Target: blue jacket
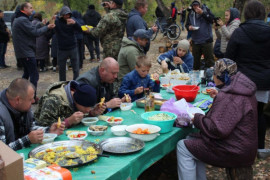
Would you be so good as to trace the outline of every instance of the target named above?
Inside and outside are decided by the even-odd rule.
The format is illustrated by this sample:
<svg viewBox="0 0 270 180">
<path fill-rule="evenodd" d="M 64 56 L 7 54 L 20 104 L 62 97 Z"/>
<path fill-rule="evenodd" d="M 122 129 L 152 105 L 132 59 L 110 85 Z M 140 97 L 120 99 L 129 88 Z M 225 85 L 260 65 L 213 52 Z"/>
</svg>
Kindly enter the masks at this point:
<svg viewBox="0 0 270 180">
<path fill-rule="evenodd" d="M 72 11 L 72 16 L 76 19 L 77 23 L 81 25 L 81 26 L 84 25 L 85 25 L 85 23 L 82 17 L 81 13 L 75 10 Z M 75 34 L 77 40 L 82 40 L 83 38 L 83 31 L 81 30 L 77 30 L 76 29 Z"/>
<path fill-rule="evenodd" d="M 147 23 L 145 22 L 140 13 L 141 12 L 139 12 L 135 9 L 131 10 L 131 11 L 128 16 L 128 20 L 126 25 L 127 37 L 133 37 L 134 32 L 139 29 L 143 29 L 148 30 L 149 36 L 152 36 L 153 32 L 153 30 L 152 29 L 148 29 Z"/>
<path fill-rule="evenodd" d="M 210 10 L 206 5 L 202 5 L 201 7 L 203 11 L 204 12 L 200 15 L 196 13 L 195 12 L 193 9 L 189 12 L 186 24 L 186 28 L 189 29 L 189 26 L 199 27 L 199 29 L 197 30 L 192 31 L 192 41 L 196 44 L 203 44 L 213 42 L 212 25 L 214 17 L 214 16 Z"/>
<path fill-rule="evenodd" d="M 144 93 L 138 94 L 135 95 L 134 93 L 136 88 L 139 87 L 143 86 L 145 88 L 154 87 L 155 83 L 151 80 L 149 75 L 148 74 L 145 78 L 141 78 L 137 71 L 135 70 L 132 71 L 124 76 L 121 86 L 119 90 L 119 97 L 123 97 L 125 93 L 126 94 L 129 94 L 130 98 L 131 96 L 132 101 L 134 101 L 138 99 L 143 97 Z"/>
<path fill-rule="evenodd" d="M 181 73 L 181 71 L 180 66 L 176 66 L 173 62 L 173 57 L 178 57 L 177 52 L 177 48 L 175 48 L 165 53 L 160 55 L 157 60 L 160 65 L 162 63 L 160 62 L 164 60 L 166 61 L 168 65 L 168 69 L 171 70 L 179 69 Z M 185 73 L 187 73 L 192 70 L 193 70 L 193 65 L 194 59 L 192 54 L 188 51 L 185 56 L 181 57 L 181 59 L 185 62 L 182 65 L 182 67 Z"/>
</svg>

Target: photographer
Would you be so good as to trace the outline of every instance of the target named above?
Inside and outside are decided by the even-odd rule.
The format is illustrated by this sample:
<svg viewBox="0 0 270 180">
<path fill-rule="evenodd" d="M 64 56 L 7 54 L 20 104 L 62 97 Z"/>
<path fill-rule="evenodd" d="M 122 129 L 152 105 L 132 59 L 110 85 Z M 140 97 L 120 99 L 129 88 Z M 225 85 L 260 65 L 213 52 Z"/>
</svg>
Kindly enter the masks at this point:
<svg viewBox="0 0 270 180">
<path fill-rule="evenodd" d="M 235 29 L 237 29 L 241 23 L 239 17 L 240 19 L 240 14 L 237 8 L 231 8 L 225 11 L 225 24 L 220 18 L 216 18 L 215 20 L 214 27 L 217 38 L 221 40 L 220 48 L 220 52 L 224 55 L 225 54 L 228 42 Z M 220 26 L 220 31 L 219 29 Z"/>
</svg>

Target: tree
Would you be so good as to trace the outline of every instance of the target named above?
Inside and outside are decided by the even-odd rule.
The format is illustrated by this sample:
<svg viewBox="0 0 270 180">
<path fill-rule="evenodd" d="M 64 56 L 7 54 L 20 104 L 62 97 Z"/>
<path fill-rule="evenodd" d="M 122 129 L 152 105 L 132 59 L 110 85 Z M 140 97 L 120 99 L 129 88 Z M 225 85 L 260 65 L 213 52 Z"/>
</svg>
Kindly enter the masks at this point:
<svg viewBox="0 0 270 180">
<path fill-rule="evenodd" d="M 165 17 L 169 18 L 170 16 L 170 9 L 167 8 L 162 0 L 156 0 L 156 1 L 158 5 L 158 6 L 163 13 Z"/>
<path fill-rule="evenodd" d="M 66 6 L 70 7 L 70 4 L 68 0 L 63 0 L 63 4 Z"/>
<path fill-rule="evenodd" d="M 233 7 L 237 8 L 240 12 L 240 18 L 245 4 L 245 2 L 248 0 L 235 0 L 233 4 Z"/>
</svg>

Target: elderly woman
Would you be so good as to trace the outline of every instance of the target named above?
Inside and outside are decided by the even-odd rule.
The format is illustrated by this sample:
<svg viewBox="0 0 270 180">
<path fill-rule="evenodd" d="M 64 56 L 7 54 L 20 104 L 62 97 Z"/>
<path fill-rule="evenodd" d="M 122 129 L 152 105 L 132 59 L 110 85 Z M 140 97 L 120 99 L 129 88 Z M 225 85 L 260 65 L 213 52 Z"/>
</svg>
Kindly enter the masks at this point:
<svg viewBox="0 0 270 180">
<path fill-rule="evenodd" d="M 238 28 L 240 24 L 240 14 L 237 8 L 231 8 L 225 11 L 225 24 L 220 18 L 217 22 L 217 24 L 220 26 L 215 25 L 215 31 L 218 39 L 221 39 L 220 50 L 221 53 L 223 53 L 223 58 L 226 51 L 227 45 L 229 40 L 230 40 L 232 33 L 233 35 L 234 30 Z M 217 28 L 220 27 L 220 30 Z"/>
<path fill-rule="evenodd" d="M 193 64 L 194 60 L 193 56 L 190 52 L 189 49 L 190 45 L 189 41 L 184 39 L 184 40 L 179 41 L 177 47 L 165 53 L 160 55 L 157 60 L 160 65 L 161 63 L 161 66 L 164 74 L 168 72 L 168 70 L 173 70 L 178 69 L 181 71 L 179 72 L 187 73 L 193 69 Z"/>
<path fill-rule="evenodd" d="M 265 103 L 268 103 L 270 99 L 270 50 L 270 26 L 264 22 L 266 14 L 264 5 L 261 2 L 252 0 L 254 1 L 249 1 L 245 7 L 244 12 L 245 22 L 241 24 L 239 28 L 235 30 L 228 44 L 227 50 L 225 56 L 226 57 L 235 61 L 238 67 L 238 70 L 244 74 L 255 83 L 257 87 L 256 96 L 258 104 L 257 108 L 258 114 L 258 158 L 265 158 L 270 156 L 270 149 L 265 149 L 266 122 L 263 116 L 263 110 Z"/>
<path fill-rule="evenodd" d="M 214 98 L 212 107 L 206 115 L 199 114 L 195 114 L 193 121 L 193 125 L 201 131 L 193 136 L 196 138 L 180 140 L 177 145 L 178 175 L 179 179 L 183 180 L 198 179 L 206 179 L 205 167 L 204 163 L 206 163 L 214 166 L 230 168 L 231 167 L 240 167 L 251 166 L 255 160 L 257 148 L 257 122 L 253 120 L 257 118 L 257 104 L 255 96 L 256 86 L 249 78 L 240 72 L 237 72 L 237 67 L 235 62 L 229 59 L 220 59 L 215 64 L 213 78 L 218 88 L 220 88 L 219 92 Z"/>
</svg>

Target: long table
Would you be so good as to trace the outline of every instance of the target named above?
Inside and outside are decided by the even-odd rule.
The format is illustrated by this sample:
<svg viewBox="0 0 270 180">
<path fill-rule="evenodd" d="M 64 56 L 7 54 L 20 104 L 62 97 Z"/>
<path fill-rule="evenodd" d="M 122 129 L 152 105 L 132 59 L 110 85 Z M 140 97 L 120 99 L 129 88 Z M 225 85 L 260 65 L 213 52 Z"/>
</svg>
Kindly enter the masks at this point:
<svg viewBox="0 0 270 180">
<path fill-rule="evenodd" d="M 108 154 L 111 156 L 108 158 L 104 157 L 100 157 L 92 163 L 76 168 L 71 168 L 70 170 L 72 174 L 73 180 L 81 180 L 90 179 L 103 180 L 107 179 L 114 180 L 136 179 L 142 172 L 148 168 L 154 163 L 175 149 L 177 142 L 181 139 L 186 138 L 184 137 L 194 129 L 190 128 L 178 128 L 174 127 L 170 132 L 164 134 L 160 134 L 155 140 L 149 142 L 145 142 L 145 147 L 141 150 L 135 153 L 131 154 L 120 155 L 114 154 Z M 123 117 L 124 120 L 122 124 L 127 125 L 142 123 L 144 122 L 140 116 L 144 112 L 144 108 L 138 108 L 134 102 L 132 109 L 137 113 L 135 114 L 130 111 L 122 111 L 119 109 L 105 115 L 119 117 Z M 101 136 L 93 136 L 89 134 L 86 140 L 97 143 L 101 141 L 111 137 L 115 137 L 108 128 L 107 132 Z M 39 145 L 31 145 L 30 147 L 22 149 L 17 151 L 19 153 L 23 153 L 27 158 L 29 152 Z M 161 92 L 163 99 L 168 99 L 175 96 L 174 94 L 170 94 L 163 90 Z M 80 124 L 69 129 L 70 130 L 83 130 L 87 131 L 87 127 Z M 200 93 L 195 100 L 195 102 L 201 99 L 207 99 L 211 98 L 207 95 L 204 95 Z M 57 137 L 54 141 L 68 140 L 67 136 L 64 134 Z M 108 123 L 99 120 L 97 124 L 104 125 Z M 95 171 L 95 174 L 92 174 L 91 171 Z M 128 137 L 128 133 L 126 136 Z"/>
</svg>

